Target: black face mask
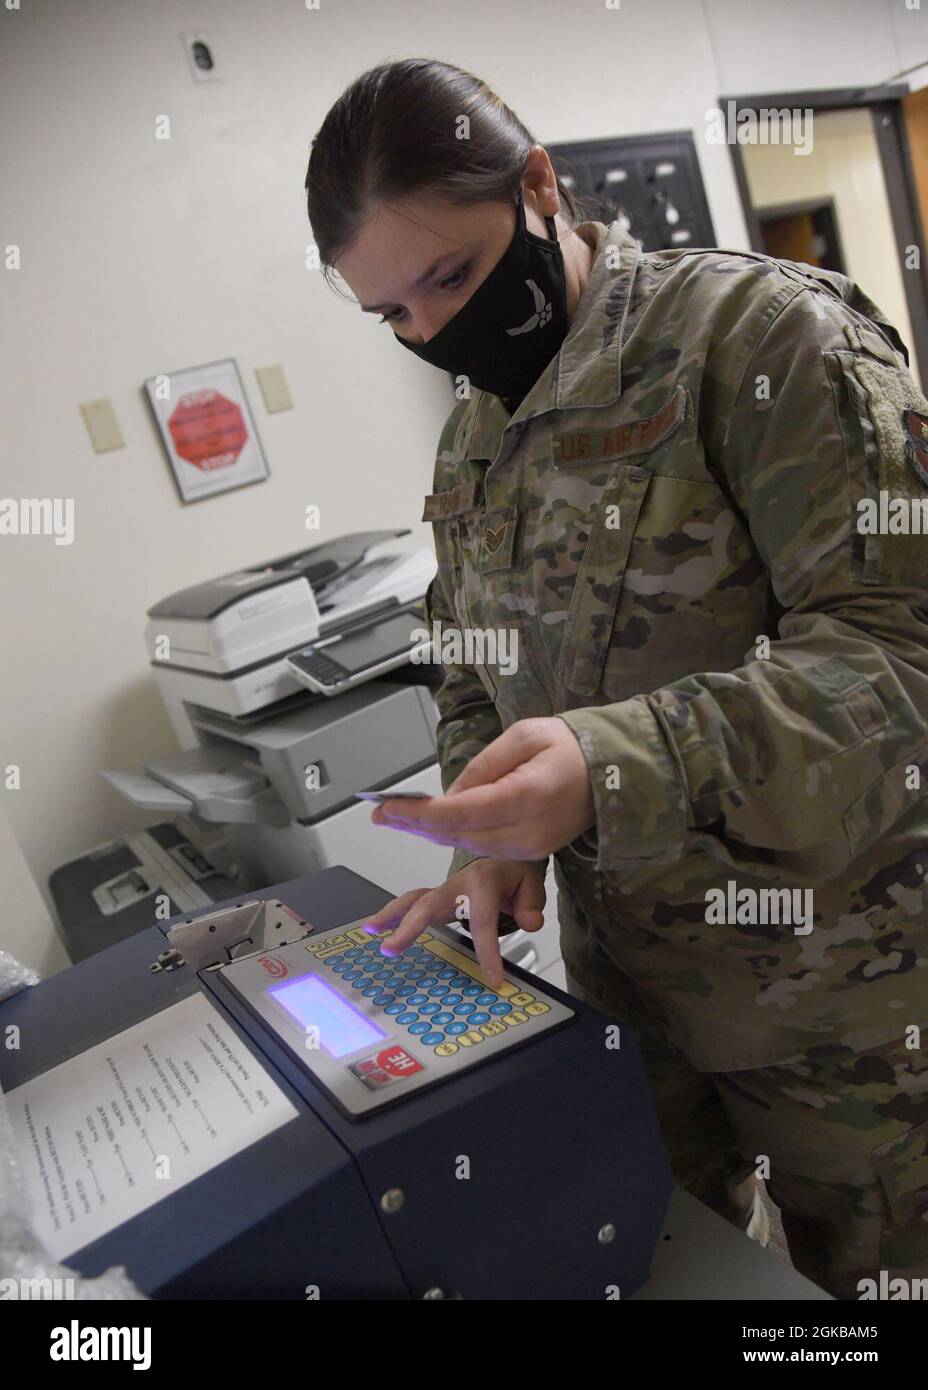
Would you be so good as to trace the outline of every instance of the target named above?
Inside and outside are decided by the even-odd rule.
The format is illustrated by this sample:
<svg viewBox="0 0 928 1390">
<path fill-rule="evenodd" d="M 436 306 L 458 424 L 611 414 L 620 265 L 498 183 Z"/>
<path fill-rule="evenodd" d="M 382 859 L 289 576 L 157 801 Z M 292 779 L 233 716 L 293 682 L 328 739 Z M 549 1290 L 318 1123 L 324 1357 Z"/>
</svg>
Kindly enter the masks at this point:
<svg viewBox="0 0 928 1390">
<path fill-rule="evenodd" d="M 563 256 L 557 240 L 554 218 L 545 218 L 551 240 L 544 239 L 526 229 L 523 199 L 520 188 L 515 233 L 506 251 L 488 276 L 455 315 L 424 344 L 414 344 L 394 335 L 404 346 L 424 360 L 455 375 L 467 377 L 472 385 L 502 397 L 523 398 L 559 349 L 567 332 L 566 286 Z"/>
</svg>

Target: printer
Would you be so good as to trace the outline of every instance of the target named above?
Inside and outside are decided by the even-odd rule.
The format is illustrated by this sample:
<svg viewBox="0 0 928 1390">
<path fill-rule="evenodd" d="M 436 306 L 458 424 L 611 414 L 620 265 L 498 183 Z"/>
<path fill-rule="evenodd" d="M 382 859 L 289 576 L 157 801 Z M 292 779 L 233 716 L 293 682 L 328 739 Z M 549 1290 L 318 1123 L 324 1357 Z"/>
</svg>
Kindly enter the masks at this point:
<svg viewBox="0 0 928 1390">
<path fill-rule="evenodd" d="M 177 754 L 148 761 L 140 771 L 106 770 L 103 775 L 132 805 L 177 821 L 186 837 L 244 892 L 341 864 L 373 878 L 395 894 L 446 878 L 449 848 L 370 824 L 370 806 L 354 797 L 362 789 L 387 789 L 442 794 L 436 755 L 437 712 L 433 692 L 443 676 L 439 665 L 409 663 L 329 697 L 308 689 L 287 659 L 311 644 L 374 630 L 406 610 L 412 623 L 425 627 L 424 595 L 437 567 L 432 549 L 409 551 L 397 546 L 409 530 L 385 530 L 351 534 L 175 592 L 149 609 L 146 637 L 153 675 L 181 748 Z M 507 956 L 538 972 L 560 961 L 553 871 L 549 876 L 547 925 L 539 933 L 514 932 L 503 941 Z M 97 915 L 82 865 L 68 867 L 68 882 L 78 884 L 82 919 Z M 216 828 L 222 829 L 223 847 L 216 852 Z M 118 924 L 112 916 L 105 924 L 110 935 Z"/>
<path fill-rule="evenodd" d="M 240 720 L 259 712 L 265 717 L 295 703 L 305 704 L 305 689 L 287 665 L 287 657 L 309 643 L 385 619 L 421 601 L 436 570 L 435 554 L 429 549 L 397 553 L 388 549 L 398 538 L 409 534 L 408 528 L 352 534 L 184 589 L 155 604 L 149 611 L 146 638 L 154 676 L 181 746 L 190 746 L 191 724 L 188 709 L 199 707 Z"/>
</svg>

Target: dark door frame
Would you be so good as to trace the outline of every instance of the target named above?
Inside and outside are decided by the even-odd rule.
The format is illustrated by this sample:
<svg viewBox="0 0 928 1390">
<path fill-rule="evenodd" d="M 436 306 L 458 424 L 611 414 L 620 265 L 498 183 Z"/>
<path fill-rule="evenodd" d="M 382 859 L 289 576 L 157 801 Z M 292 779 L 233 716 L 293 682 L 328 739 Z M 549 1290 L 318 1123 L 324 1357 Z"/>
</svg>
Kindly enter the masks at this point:
<svg viewBox="0 0 928 1390">
<path fill-rule="evenodd" d="M 719 98 L 720 107 L 727 112 L 729 102 L 734 103 L 736 120 L 741 109 L 811 109 L 813 113 L 842 109 L 867 107 L 872 111 L 873 126 L 882 165 L 899 260 L 900 271 L 913 334 L 913 349 L 924 387 L 928 391 L 928 255 L 915 187 L 909 147 L 901 101 L 910 92 L 907 84 L 863 89 L 840 89 L 821 91 L 804 91 Z M 752 249 L 764 253 L 759 222 L 752 204 L 741 146 L 730 142 L 729 149 Z M 913 245 L 920 249 L 920 269 L 915 271 L 905 268 L 903 248 Z"/>
</svg>

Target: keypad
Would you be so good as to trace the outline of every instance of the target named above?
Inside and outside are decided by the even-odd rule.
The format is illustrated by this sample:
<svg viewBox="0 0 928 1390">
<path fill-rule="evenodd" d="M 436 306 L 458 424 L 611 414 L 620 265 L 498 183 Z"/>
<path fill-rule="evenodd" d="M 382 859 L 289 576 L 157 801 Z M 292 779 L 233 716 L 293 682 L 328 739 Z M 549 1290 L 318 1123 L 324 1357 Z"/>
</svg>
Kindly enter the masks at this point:
<svg viewBox="0 0 928 1390">
<path fill-rule="evenodd" d="M 424 932 L 400 955 L 386 958 L 379 949 L 378 942 L 389 937 L 389 931 L 375 937 L 356 926 L 342 935 L 332 935 L 307 943 L 306 949 L 325 970 L 332 972 L 343 993 L 359 992 L 385 1014 L 384 1024 L 430 1051 L 436 1058 L 448 1058 L 528 1022 L 530 1018 L 549 1012 L 550 1005 L 506 980 L 496 992 L 487 989 L 476 962 L 449 943 Z"/>
</svg>

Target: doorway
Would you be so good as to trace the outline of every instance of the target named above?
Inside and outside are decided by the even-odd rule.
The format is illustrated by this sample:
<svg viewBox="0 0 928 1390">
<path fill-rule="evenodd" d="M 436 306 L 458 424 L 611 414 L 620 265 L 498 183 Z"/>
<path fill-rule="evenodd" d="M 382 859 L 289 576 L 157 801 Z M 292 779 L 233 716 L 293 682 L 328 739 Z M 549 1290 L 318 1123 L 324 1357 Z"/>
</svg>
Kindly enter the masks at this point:
<svg viewBox="0 0 928 1390">
<path fill-rule="evenodd" d="M 771 255 L 837 271 L 855 281 L 897 328 L 908 350 L 912 374 L 924 389 L 928 379 L 928 269 L 925 265 L 923 227 L 928 224 L 928 90 L 912 93 L 899 87 L 859 92 L 790 93 L 748 98 L 721 98 L 723 109 L 731 102 L 737 113 L 804 112 L 812 134 L 802 146 L 777 140 L 729 143 L 753 249 Z"/>
</svg>

